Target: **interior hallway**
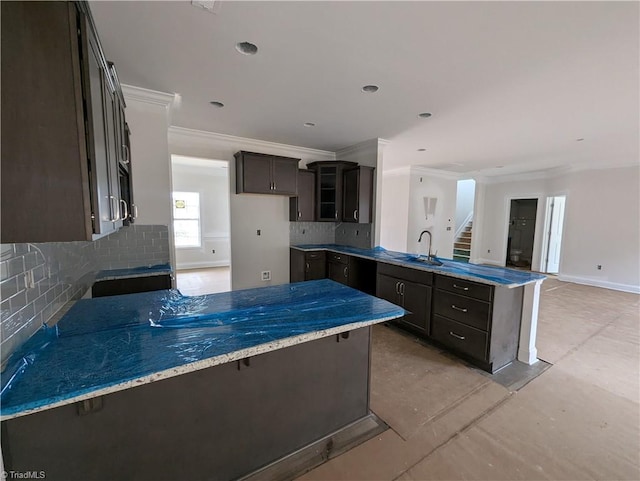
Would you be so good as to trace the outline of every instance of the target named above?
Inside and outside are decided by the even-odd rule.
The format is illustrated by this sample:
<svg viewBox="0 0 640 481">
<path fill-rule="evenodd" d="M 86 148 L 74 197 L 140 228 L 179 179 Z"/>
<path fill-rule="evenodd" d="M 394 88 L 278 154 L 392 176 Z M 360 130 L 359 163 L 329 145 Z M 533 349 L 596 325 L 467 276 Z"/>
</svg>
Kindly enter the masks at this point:
<svg viewBox="0 0 640 481">
<path fill-rule="evenodd" d="M 640 479 L 639 345 L 639 295 L 562 282 L 552 278 L 542 284 L 538 339 L 539 357 L 554 365 L 516 392 L 512 392 L 475 369 L 397 329 L 380 325 L 374 326 L 371 389 L 371 408 L 391 429 L 301 476 L 298 481 L 327 480 L 507 480 L 558 479 L 583 480 Z"/>
</svg>

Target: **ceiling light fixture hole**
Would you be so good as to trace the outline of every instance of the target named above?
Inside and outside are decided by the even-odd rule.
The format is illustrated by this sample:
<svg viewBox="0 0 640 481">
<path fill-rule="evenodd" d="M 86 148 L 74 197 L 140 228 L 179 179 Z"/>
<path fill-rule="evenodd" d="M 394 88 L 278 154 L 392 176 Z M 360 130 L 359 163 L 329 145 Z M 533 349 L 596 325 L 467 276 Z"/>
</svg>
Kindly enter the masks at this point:
<svg viewBox="0 0 640 481">
<path fill-rule="evenodd" d="M 369 93 L 374 93 L 378 91 L 379 89 L 379 87 L 375 85 L 366 85 L 361 88 L 362 92 Z"/>
<path fill-rule="evenodd" d="M 235 47 L 237 51 L 245 55 L 254 55 L 258 52 L 258 48 L 255 44 L 248 42 L 238 42 Z"/>
<path fill-rule="evenodd" d="M 315 125 L 315 123 L 309 122 L 305 122 L 303 125 L 306 127 L 314 127 Z"/>
<path fill-rule="evenodd" d="M 419 113 L 418 116 L 420 118 L 428 118 L 432 116 L 432 114 L 428 112 L 422 112 L 424 113 Z"/>
<path fill-rule="evenodd" d="M 580 142 L 586 140 L 583 138 L 580 138 L 576 139 L 576 141 Z"/>
<path fill-rule="evenodd" d="M 420 148 L 416 150 L 419 152 L 423 152 L 427 150 L 426 148 Z"/>
<path fill-rule="evenodd" d="M 221 108 L 225 106 L 224 105 L 222 102 L 216 101 L 211 101 L 210 104 L 215 107 L 217 108 Z"/>
</svg>

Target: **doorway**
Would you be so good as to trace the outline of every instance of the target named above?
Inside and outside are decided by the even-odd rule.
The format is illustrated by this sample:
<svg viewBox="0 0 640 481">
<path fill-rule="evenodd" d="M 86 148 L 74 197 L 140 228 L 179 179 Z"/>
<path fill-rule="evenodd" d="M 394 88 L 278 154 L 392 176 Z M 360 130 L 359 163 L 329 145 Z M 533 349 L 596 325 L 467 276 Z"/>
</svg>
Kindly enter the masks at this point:
<svg viewBox="0 0 640 481">
<path fill-rule="evenodd" d="M 510 206 L 506 259 L 506 266 L 527 269 L 531 269 L 534 246 L 535 229 L 538 203 L 538 199 L 512 199 Z"/>
<path fill-rule="evenodd" d="M 228 162 L 217 160 L 171 155 L 173 196 L 172 201 L 177 288 L 185 295 L 196 295 L 227 291 L 231 289 L 230 263 L 230 212 L 229 199 L 230 195 Z"/>
<path fill-rule="evenodd" d="M 550 274 L 557 274 L 559 270 L 562 237 L 566 197 L 565 195 L 548 197 L 546 201 L 546 205 L 544 243 L 542 250 L 541 271 Z"/>
</svg>

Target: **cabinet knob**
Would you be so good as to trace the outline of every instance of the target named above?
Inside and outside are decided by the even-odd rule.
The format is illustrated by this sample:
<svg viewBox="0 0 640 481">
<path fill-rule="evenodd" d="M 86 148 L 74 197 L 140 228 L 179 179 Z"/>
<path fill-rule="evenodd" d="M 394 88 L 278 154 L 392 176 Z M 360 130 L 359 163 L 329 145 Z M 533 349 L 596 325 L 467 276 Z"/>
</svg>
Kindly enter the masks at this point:
<svg viewBox="0 0 640 481">
<path fill-rule="evenodd" d="M 301 218 L 302 216 L 302 215 L 301 211 L 298 211 L 298 218 Z"/>
<path fill-rule="evenodd" d="M 308 263 L 306 263 L 306 272 L 308 272 L 310 268 L 310 264 Z"/>
<path fill-rule="evenodd" d="M 347 278 L 348 278 L 348 267 L 345 267 L 343 271 L 344 277 Z"/>
<path fill-rule="evenodd" d="M 124 144 L 122 145 L 123 151 L 123 163 L 128 164 L 130 161 L 130 151 L 128 145 Z"/>
<path fill-rule="evenodd" d="M 355 220 L 358 220 L 358 210 L 356 210 L 358 209 L 354 210 L 353 216 Z"/>
<path fill-rule="evenodd" d="M 109 198 L 113 214 L 111 218 L 110 217 L 110 222 L 115 222 L 119 220 L 120 220 L 120 211 L 118 199 L 114 196 L 109 195 Z"/>
<path fill-rule="evenodd" d="M 465 291 L 468 291 L 469 289 L 468 287 L 458 286 L 458 285 L 454 283 L 453 286 L 454 288 Z"/>
<path fill-rule="evenodd" d="M 135 220 L 138 216 L 138 208 L 136 204 L 132 204 L 132 206 L 131 206 L 133 211 L 132 214 L 132 219 L 134 219 Z"/>
<path fill-rule="evenodd" d="M 337 221 L 338 217 L 338 212 L 336 209 L 334 217 Z"/>
<path fill-rule="evenodd" d="M 462 308 L 458 307 L 455 305 L 451 305 L 451 308 L 455 310 L 457 310 L 466 314 L 467 310 L 466 308 Z"/>
</svg>

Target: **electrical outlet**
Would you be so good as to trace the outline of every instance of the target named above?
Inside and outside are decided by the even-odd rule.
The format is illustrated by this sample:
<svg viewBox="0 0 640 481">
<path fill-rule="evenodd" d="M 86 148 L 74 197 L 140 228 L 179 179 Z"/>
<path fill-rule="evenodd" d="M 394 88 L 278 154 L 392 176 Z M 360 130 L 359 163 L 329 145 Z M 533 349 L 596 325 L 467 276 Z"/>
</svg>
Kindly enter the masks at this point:
<svg viewBox="0 0 640 481">
<path fill-rule="evenodd" d="M 449 225 L 446 229 L 447 231 L 451 231 L 452 229 Z"/>
<path fill-rule="evenodd" d="M 259 228 L 257 231 L 257 235 L 260 236 L 261 235 L 261 231 Z"/>
<path fill-rule="evenodd" d="M 602 270 L 602 265 L 598 264 L 597 266 L 597 270 Z"/>
<path fill-rule="evenodd" d="M 25 272 L 24 278 L 25 288 L 27 289 L 31 289 L 35 287 L 34 277 L 33 275 L 33 271 L 30 270 Z"/>
<path fill-rule="evenodd" d="M 271 272 L 269 271 L 262 271 L 261 274 L 261 280 L 264 281 L 270 281 L 271 279 Z"/>
<path fill-rule="evenodd" d="M 488 248 L 487 253 L 490 253 L 492 251 L 489 249 Z"/>
<path fill-rule="evenodd" d="M 216 250 L 215 252 L 215 249 L 212 249 L 212 254 L 215 254 Z"/>
</svg>

